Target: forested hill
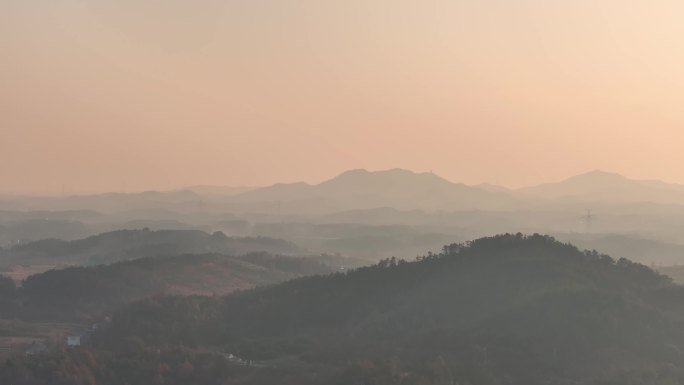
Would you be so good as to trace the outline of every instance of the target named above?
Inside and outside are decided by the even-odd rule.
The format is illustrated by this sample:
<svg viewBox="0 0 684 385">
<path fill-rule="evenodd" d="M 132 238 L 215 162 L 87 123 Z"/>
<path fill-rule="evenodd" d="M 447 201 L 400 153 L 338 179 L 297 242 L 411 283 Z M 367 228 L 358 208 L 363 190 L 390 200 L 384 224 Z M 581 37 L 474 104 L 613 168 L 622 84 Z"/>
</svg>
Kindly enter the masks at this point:
<svg viewBox="0 0 684 385">
<path fill-rule="evenodd" d="M 656 384 L 680 378 L 684 365 L 681 315 L 684 293 L 667 278 L 641 265 L 578 249 L 545 236 L 499 235 L 445 247 L 443 253 L 427 256 L 415 262 L 387 260 L 375 266 L 343 274 L 303 278 L 274 286 L 243 292 L 220 299 L 168 297 L 151 299 L 133 304 L 115 315 L 111 328 L 99 336 L 102 351 L 127 349 L 127 341 L 135 340 L 138 347 L 186 346 L 238 353 L 247 358 L 275 363 L 294 359 L 302 377 L 293 383 L 423 384 L 435 383 L 490 384 Z M 319 381 L 307 382 L 304 373 L 317 373 Z M 647 382 L 624 382 L 637 374 Z"/>
<path fill-rule="evenodd" d="M 211 234 L 197 230 L 163 230 L 153 231 L 146 229 L 139 230 L 122 230 L 104 233 L 83 239 L 71 241 L 48 239 L 15 246 L 8 250 L 0 251 L 0 266 L 22 265 L 67 265 L 74 264 L 83 265 L 109 263 L 124 260 L 147 257 L 188 254 L 217 253 L 239 255 L 254 252 L 264 252 L 285 254 L 302 252 L 301 248 L 294 244 L 283 240 L 265 237 L 229 237 L 221 232 Z"/>
<path fill-rule="evenodd" d="M 319 274 L 329 274 L 345 268 L 342 264 L 356 262 L 342 257 L 337 258 L 321 256 L 296 257 L 275 255 L 264 253 L 253 253 L 242 256 L 229 256 L 217 254 L 185 255 L 166 257 L 150 257 L 104 265 L 58 269 L 30 276 L 17 288 L 10 279 L 0 279 L 0 310 L 4 318 L 16 318 L 46 321 L 50 320 L 77 321 L 96 320 L 118 306 L 143 298 L 161 294 L 196 295 L 224 295 L 239 290 L 245 290 L 257 286 L 277 283 L 306 275 Z"/>
</svg>

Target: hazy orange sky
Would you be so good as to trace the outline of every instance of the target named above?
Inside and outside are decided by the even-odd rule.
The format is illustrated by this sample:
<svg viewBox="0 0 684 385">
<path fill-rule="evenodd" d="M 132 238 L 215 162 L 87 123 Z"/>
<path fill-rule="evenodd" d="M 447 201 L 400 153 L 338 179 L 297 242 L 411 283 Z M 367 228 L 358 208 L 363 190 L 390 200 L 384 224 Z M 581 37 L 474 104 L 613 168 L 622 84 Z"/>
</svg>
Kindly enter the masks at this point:
<svg viewBox="0 0 684 385">
<path fill-rule="evenodd" d="M 680 1 L 568 0 L 453 0 L 447 1 L 363 0 L 326 1 L 316 0 L 11 0 L 0 2 L 0 191 L 45 193 L 120 190 L 168 189 L 191 184 L 256 185 L 302 180 L 314 183 L 350 168 L 383 169 L 397 167 L 434 172 L 449 179 L 469 183 L 489 182 L 517 186 L 555 180 L 599 167 L 637 178 L 657 178 L 684 184 L 684 3 Z"/>
</svg>

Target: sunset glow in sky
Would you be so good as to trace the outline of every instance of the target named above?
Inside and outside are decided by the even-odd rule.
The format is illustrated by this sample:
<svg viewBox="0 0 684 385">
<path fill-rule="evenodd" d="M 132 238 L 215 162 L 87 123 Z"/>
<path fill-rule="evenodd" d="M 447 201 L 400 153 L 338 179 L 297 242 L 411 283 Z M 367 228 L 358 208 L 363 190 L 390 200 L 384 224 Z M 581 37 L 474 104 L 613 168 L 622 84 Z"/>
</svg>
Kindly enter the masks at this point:
<svg viewBox="0 0 684 385">
<path fill-rule="evenodd" d="M 365 0 L 324 1 L 318 0 L 9 0 L 0 5 L 0 192 L 57 193 L 64 187 L 73 192 L 167 189 L 196 184 L 255 185 L 297 181 L 317 182 L 351 168 L 430 170 L 453 181 L 497 183 L 514 187 L 555 180 L 594 169 L 614 171 L 632 177 L 684 182 L 684 2 L 673 0 L 632 1 L 608 0 L 451 0 L 447 1 Z"/>
</svg>

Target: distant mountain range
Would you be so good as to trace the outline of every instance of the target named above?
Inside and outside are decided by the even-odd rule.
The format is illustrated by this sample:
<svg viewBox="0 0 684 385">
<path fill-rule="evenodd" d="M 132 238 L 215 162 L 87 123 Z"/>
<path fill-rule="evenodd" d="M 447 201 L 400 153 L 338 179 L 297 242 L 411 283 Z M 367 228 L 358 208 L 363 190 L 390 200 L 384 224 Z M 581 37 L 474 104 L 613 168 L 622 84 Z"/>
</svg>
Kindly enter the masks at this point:
<svg viewBox="0 0 684 385">
<path fill-rule="evenodd" d="M 451 182 L 432 173 L 415 173 L 407 170 L 397 169 L 373 172 L 361 169 L 345 172 L 334 178 L 315 185 L 303 183 L 281 184 L 260 188 L 235 196 L 233 201 L 243 203 L 274 202 L 289 209 L 293 207 L 304 210 L 334 211 L 383 207 L 392 207 L 402 209 L 425 209 L 430 210 L 439 209 L 452 210 L 472 208 L 495 209 L 507 209 L 515 206 L 517 199 L 511 195 L 503 192 Z"/>
<path fill-rule="evenodd" d="M 275 203 L 281 207 L 306 209 L 337 210 L 363 209 L 381 207 L 390 207 L 402 209 L 452 210 L 469 209 L 493 210 L 538 207 L 554 202 L 566 204 L 592 202 L 607 204 L 646 203 L 669 204 L 684 204 L 684 185 L 673 184 L 651 180 L 634 180 L 614 173 L 594 171 L 572 177 L 562 181 L 518 189 L 512 189 L 487 183 L 471 186 L 460 183 L 454 183 L 432 173 L 416 173 L 402 169 L 371 171 L 360 169 L 345 172 L 334 178 L 315 185 L 304 183 L 279 184 L 254 189 L 232 197 L 234 202 L 245 203 Z"/>
<path fill-rule="evenodd" d="M 638 180 L 630 179 L 619 174 L 606 172 L 597 170 L 568 178 L 559 182 L 542 184 L 537 186 L 520 189 L 515 191 L 516 193 L 550 199 L 569 201 L 603 202 L 610 203 L 645 202 L 668 204 L 684 204 L 684 185 L 673 184 L 655 180 Z"/>
<path fill-rule="evenodd" d="M 554 205 L 579 205 L 590 203 L 615 205 L 636 204 L 684 205 L 684 186 L 655 180 L 634 180 L 615 173 L 593 171 L 556 182 L 516 189 L 485 183 L 471 186 L 452 182 L 432 173 L 418 173 L 403 169 L 376 171 L 358 169 L 348 171 L 318 184 L 298 183 L 280 183 L 264 187 L 193 186 L 182 190 L 165 192 L 119 193 L 57 197 L 6 197 L 0 205 L 0 209 L 15 210 L 80 210 L 87 209 L 109 212 L 132 210 L 164 209 L 187 213 L 202 211 L 213 212 L 268 212 L 280 215 L 295 213 L 299 215 L 324 214 L 350 210 L 360 210 L 387 207 L 403 210 L 453 211 L 460 210 L 513 210 L 547 208 Z"/>
</svg>

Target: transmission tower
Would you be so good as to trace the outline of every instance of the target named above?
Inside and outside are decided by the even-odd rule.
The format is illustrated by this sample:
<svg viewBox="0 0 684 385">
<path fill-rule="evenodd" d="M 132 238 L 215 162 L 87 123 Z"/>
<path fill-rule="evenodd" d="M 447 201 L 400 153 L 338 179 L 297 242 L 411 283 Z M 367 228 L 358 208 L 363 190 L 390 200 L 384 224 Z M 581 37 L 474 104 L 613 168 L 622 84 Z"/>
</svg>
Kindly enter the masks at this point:
<svg viewBox="0 0 684 385">
<path fill-rule="evenodd" d="M 591 209 L 587 209 L 586 213 L 582 218 L 586 226 L 586 233 L 591 233 L 593 221 L 595 220 L 595 214 L 594 216 Z"/>
</svg>

